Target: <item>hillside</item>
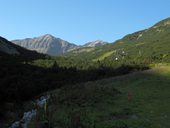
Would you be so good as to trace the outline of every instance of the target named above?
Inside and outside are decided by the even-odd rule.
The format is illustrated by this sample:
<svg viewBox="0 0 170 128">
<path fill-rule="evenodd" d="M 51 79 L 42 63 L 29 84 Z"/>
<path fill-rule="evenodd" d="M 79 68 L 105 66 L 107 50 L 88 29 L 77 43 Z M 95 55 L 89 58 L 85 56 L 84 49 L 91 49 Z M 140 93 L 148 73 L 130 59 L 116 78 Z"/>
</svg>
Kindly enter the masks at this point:
<svg viewBox="0 0 170 128">
<path fill-rule="evenodd" d="M 8 54 L 15 55 L 19 55 L 20 54 L 18 50 L 14 47 L 13 47 L 11 43 L 7 43 L 7 40 L 6 40 L 1 37 L 0 38 L 0 51 L 5 53 Z"/>
<path fill-rule="evenodd" d="M 159 62 L 164 61 L 169 62 L 170 56 L 169 54 L 170 50 L 170 18 L 168 18 L 164 20 L 147 29 L 140 31 L 127 35 L 121 39 L 114 42 L 113 43 L 91 49 L 87 51 L 87 50 L 82 51 L 77 54 L 76 50 L 74 50 L 66 54 L 65 55 L 69 57 L 76 58 L 78 59 L 83 58 L 92 62 L 98 61 L 98 60 L 109 65 L 111 65 L 107 63 L 124 63 L 128 61 L 141 62 L 151 63 L 154 62 Z"/>
<path fill-rule="evenodd" d="M 6 39 L 2 37 L 0 37 L 0 53 L 1 57 L 9 56 L 7 57 L 12 58 L 16 58 L 21 59 L 21 58 L 25 60 L 29 60 L 36 59 L 44 58 L 45 56 L 45 55 L 37 53 L 36 51 L 31 51 L 26 49 L 14 44 Z"/>
<path fill-rule="evenodd" d="M 54 91 L 48 93 L 51 97 L 47 105 L 48 105 L 47 110 L 42 110 L 40 114 L 36 116 L 41 120 L 32 121 L 29 128 L 34 128 L 36 122 L 48 120 L 48 121 L 52 127 L 59 127 L 64 128 L 69 127 L 73 128 L 77 127 L 90 128 L 150 128 L 170 128 L 170 109 L 169 97 L 170 83 L 170 65 L 164 64 L 165 65 L 159 64 L 150 70 L 129 74 L 124 76 L 90 82 L 79 84 L 72 86 L 65 86 L 61 88 Z M 48 111 L 48 114 L 46 114 L 42 111 Z M 45 114 L 44 119 L 41 115 Z"/>
</svg>

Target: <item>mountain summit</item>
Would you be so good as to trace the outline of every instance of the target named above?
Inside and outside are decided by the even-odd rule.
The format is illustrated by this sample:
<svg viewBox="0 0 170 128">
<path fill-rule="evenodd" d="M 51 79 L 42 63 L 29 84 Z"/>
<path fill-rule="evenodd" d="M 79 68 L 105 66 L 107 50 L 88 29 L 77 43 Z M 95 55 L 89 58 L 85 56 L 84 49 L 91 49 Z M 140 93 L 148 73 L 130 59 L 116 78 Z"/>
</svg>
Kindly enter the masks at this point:
<svg viewBox="0 0 170 128">
<path fill-rule="evenodd" d="M 28 49 L 30 50 L 34 50 L 40 53 L 43 53 L 48 54 L 53 56 L 62 54 L 73 50 L 76 49 L 87 47 L 94 47 L 103 45 L 107 43 L 108 42 L 101 41 L 103 40 L 98 40 L 86 43 L 85 45 L 79 46 L 69 42 L 53 36 L 49 34 L 44 35 L 39 37 L 29 38 L 14 40 L 12 41 L 13 43 Z"/>
<path fill-rule="evenodd" d="M 101 40 L 97 40 L 95 41 L 89 42 L 82 46 L 87 47 L 92 47 L 101 46 L 106 44 L 109 43 Z"/>
<path fill-rule="evenodd" d="M 32 50 L 34 50 L 41 53 L 46 53 L 50 55 L 57 55 L 62 54 L 68 51 L 77 47 L 76 45 L 68 42 L 59 38 L 57 38 L 49 34 L 44 35 L 39 37 L 32 38 L 28 38 L 19 40 L 13 40 L 12 42 L 25 48 Z"/>
</svg>

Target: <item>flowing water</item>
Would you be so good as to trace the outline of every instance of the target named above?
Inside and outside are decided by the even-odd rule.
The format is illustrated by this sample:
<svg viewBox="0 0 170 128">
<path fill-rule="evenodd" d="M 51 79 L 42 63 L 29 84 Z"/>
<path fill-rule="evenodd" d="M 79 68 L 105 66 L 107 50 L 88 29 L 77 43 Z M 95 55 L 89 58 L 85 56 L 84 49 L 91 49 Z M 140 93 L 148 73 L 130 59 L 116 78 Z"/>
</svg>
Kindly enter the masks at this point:
<svg viewBox="0 0 170 128">
<path fill-rule="evenodd" d="M 8 128 L 27 128 L 29 123 L 30 123 L 31 120 L 35 117 L 37 113 L 37 109 L 30 109 L 32 110 L 23 113 L 23 117 L 18 121 L 16 121 Z M 49 100 L 50 96 L 48 95 L 46 96 L 41 96 L 40 98 L 33 102 L 33 104 L 37 106 L 42 108 L 47 102 Z"/>
</svg>

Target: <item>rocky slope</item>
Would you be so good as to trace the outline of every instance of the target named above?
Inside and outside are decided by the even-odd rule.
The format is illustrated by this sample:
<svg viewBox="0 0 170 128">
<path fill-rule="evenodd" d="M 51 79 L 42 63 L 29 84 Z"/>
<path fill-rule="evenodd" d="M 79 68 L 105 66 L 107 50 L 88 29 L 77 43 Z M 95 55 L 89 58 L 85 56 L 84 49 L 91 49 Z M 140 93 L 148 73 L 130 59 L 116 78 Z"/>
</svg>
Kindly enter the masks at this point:
<svg viewBox="0 0 170 128">
<path fill-rule="evenodd" d="M 44 35 L 39 37 L 32 38 L 28 38 L 20 40 L 13 40 L 12 42 L 18 45 L 28 49 L 30 50 L 34 50 L 38 52 L 47 54 L 52 55 L 57 55 L 62 54 L 68 51 L 77 47 L 76 45 L 68 42 L 59 38 L 57 38 L 49 34 Z"/>
<path fill-rule="evenodd" d="M 30 50 L 34 50 L 40 53 L 43 53 L 48 54 L 53 56 L 58 55 L 60 55 L 67 52 L 77 49 L 87 47 L 94 47 L 103 45 L 107 43 L 108 42 L 101 41 L 103 40 L 98 40 L 86 43 L 85 45 L 79 46 L 72 43 L 70 43 L 66 41 L 59 38 L 57 38 L 49 34 L 47 34 L 42 36 L 33 38 L 29 38 L 18 40 L 14 40 L 12 41 L 13 43 L 28 49 Z"/>
</svg>

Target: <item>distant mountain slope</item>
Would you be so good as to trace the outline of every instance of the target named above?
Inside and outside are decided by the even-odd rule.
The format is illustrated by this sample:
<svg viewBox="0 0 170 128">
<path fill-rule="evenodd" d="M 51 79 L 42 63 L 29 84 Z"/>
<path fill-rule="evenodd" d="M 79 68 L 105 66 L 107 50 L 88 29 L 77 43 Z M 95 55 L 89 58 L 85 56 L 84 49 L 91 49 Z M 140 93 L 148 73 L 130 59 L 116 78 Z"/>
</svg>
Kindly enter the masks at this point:
<svg viewBox="0 0 170 128">
<path fill-rule="evenodd" d="M 77 54 L 78 53 L 83 53 L 90 52 L 96 49 L 94 48 L 97 47 L 102 46 L 107 44 L 109 43 L 101 40 L 97 40 L 95 41 L 89 42 L 83 45 L 79 46 L 76 48 L 71 50 L 64 54 L 67 55 L 67 54 L 70 55 L 73 53 Z"/>
<path fill-rule="evenodd" d="M 95 41 L 89 42 L 82 46 L 85 47 L 92 47 L 101 46 L 106 44 L 109 43 L 101 40 L 97 40 Z"/>
<path fill-rule="evenodd" d="M 40 53 L 43 53 L 48 54 L 53 56 L 58 55 L 60 55 L 64 53 L 76 50 L 80 48 L 80 49 L 86 47 L 92 47 L 101 46 L 105 44 L 107 44 L 108 43 L 101 40 L 98 40 L 90 42 L 89 42 L 84 45 L 79 46 L 68 42 L 59 38 L 57 38 L 49 34 L 47 34 L 42 36 L 33 38 L 29 38 L 18 40 L 13 40 L 12 42 L 18 45 L 28 49 L 30 50 L 34 50 Z"/>
<path fill-rule="evenodd" d="M 140 63 L 142 61 L 146 61 L 149 63 L 153 61 L 160 61 L 158 62 L 164 61 L 168 61 L 170 57 L 170 18 L 166 18 L 168 19 L 163 20 L 151 27 L 147 29 L 140 31 L 127 35 L 121 39 L 116 41 L 113 43 L 104 45 L 104 46 L 94 48 L 93 50 L 86 52 L 88 51 L 79 52 L 77 55 L 77 52 L 71 52 L 68 54 L 66 54 L 67 56 L 77 58 L 85 58 L 86 60 L 97 61 L 99 60 L 111 63 L 117 63 L 121 61 L 125 61 L 129 60 L 137 62 L 139 59 Z"/>
<path fill-rule="evenodd" d="M 55 38 L 55 37 L 49 34 L 46 34 L 46 35 L 38 37 L 32 38 L 28 38 L 21 40 L 13 40 L 12 42 L 18 45 L 31 50 L 36 50 L 37 52 L 44 53 L 51 55 L 57 55 L 62 54 L 68 51 L 77 47 L 75 44 L 72 44 L 59 38 Z"/>
</svg>

